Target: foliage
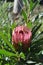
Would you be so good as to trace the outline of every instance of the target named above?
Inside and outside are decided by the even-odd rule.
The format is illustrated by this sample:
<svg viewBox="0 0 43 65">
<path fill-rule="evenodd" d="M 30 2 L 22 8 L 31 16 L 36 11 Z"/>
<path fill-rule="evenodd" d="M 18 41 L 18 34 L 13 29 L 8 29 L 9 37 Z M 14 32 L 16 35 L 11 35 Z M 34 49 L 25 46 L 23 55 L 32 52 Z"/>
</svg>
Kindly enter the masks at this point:
<svg viewBox="0 0 43 65">
<path fill-rule="evenodd" d="M 25 8 L 27 8 L 27 10 L 24 9 L 22 10 L 21 15 L 23 18 L 26 24 L 27 24 L 27 27 L 29 27 L 31 29 L 33 36 L 32 36 L 32 41 L 31 41 L 31 44 L 27 51 L 25 52 L 21 50 L 20 51 L 16 51 L 15 48 L 13 47 L 13 45 L 12 45 L 12 40 L 11 39 L 12 39 L 12 30 L 13 30 L 13 28 L 15 28 L 17 26 L 16 23 L 14 22 L 11 24 L 11 21 L 9 20 L 8 14 L 10 13 L 8 11 L 9 4 L 12 6 L 13 6 L 12 3 L 6 3 L 4 2 L 4 3 L 3 2 L 0 2 L 0 65 L 32 65 L 33 64 L 34 65 L 38 64 L 38 65 L 43 65 L 43 31 L 42 31 L 43 29 L 42 27 L 43 27 L 43 23 L 39 23 L 39 22 L 37 22 L 38 21 L 38 19 L 37 20 L 35 20 L 35 23 L 32 23 L 31 20 L 28 20 L 28 15 L 30 15 L 30 11 L 32 15 L 32 14 L 34 7 L 36 4 L 35 2 L 34 5 L 32 6 L 33 2 L 32 1 L 30 1 L 30 9 L 29 9 L 29 5 L 28 4 L 26 6 L 27 0 L 24 0 L 24 2 L 26 7 Z M 37 4 L 39 4 L 37 3 Z M 29 12 L 29 13 L 28 12 Z M 37 22 L 37 23 L 36 22 Z M 42 30 L 41 29 L 42 29 Z"/>
</svg>

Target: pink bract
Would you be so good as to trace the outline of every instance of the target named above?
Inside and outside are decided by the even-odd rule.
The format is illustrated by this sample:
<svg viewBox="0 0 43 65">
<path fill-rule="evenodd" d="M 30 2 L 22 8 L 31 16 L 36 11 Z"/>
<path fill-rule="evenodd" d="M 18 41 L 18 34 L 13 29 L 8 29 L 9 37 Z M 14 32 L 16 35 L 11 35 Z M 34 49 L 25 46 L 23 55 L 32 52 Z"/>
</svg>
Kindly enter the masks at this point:
<svg viewBox="0 0 43 65">
<path fill-rule="evenodd" d="M 28 48 L 30 45 L 31 39 L 32 37 L 32 33 L 30 29 L 25 26 L 18 26 L 13 30 L 12 35 L 12 42 L 13 44 L 17 49 L 18 43 L 19 42 L 23 43 L 22 44 L 23 48 Z"/>
</svg>

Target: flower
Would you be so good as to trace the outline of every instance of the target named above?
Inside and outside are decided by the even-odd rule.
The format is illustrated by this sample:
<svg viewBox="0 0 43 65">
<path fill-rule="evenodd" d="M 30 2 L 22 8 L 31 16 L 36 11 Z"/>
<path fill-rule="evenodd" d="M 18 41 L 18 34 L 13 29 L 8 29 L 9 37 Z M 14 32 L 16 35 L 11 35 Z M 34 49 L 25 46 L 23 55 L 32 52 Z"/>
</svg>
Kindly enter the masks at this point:
<svg viewBox="0 0 43 65">
<path fill-rule="evenodd" d="M 29 29 L 25 26 L 18 26 L 13 30 L 12 35 L 12 43 L 14 46 L 14 47 L 18 49 L 18 43 L 21 42 L 23 47 L 23 49 L 25 49 L 29 47 L 30 45 L 31 40 L 32 36 L 32 33 L 30 29 Z"/>
</svg>

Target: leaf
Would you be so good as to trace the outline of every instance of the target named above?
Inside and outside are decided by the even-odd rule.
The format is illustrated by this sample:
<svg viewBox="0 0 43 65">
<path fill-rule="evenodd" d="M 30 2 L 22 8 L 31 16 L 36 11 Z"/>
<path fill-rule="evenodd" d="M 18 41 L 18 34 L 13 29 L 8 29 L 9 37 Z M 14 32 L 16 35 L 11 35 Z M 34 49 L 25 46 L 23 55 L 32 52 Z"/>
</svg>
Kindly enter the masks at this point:
<svg viewBox="0 0 43 65">
<path fill-rule="evenodd" d="M 6 45 L 7 44 L 14 52 L 15 50 L 12 45 L 11 42 L 10 44 L 6 37 L 1 31 L 0 33 L 0 38 L 1 36 L 4 41 Z"/>
<path fill-rule="evenodd" d="M 27 22 L 27 15 L 25 11 L 23 10 L 22 9 L 22 14 L 25 21 Z"/>
<path fill-rule="evenodd" d="M 24 59 L 25 59 L 25 56 L 23 52 L 21 52 L 20 55 L 21 58 Z"/>
<path fill-rule="evenodd" d="M 35 64 L 37 62 L 28 60 L 26 63 L 29 64 Z"/>
<path fill-rule="evenodd" d="M 37 38 L 43 38 L 43 31 L 39 34 L 38 34 Z"/>
<path fill-rule="evenodd" d="M 33 7 L 33 3 L 32 0 L 30 0 L 30 11 L 31 11 Z"/>
<path fill-rule="evenodd" d="M 40 33 L 35 35 L 35 36 L 32 41 L 33 42 L 38 40 L 42 38 L 43 38 L 43 31 Z"/>
<path fill-rule="evenodd" d="M 27 4 L 27 0 L 23 0 L 25 4 L 26 6 Z"/>
<path fill-rule="evenodd" d="M 30 0 L 30 11 L 32 11 L 34 9 L 38 2 L 37 1 L 34 3 L 33 4 L 32 0 Z"/>
<path fill-rule="evenodd" d="M 1 60 L 1 55 L 0 58 Z"/>
<path fill-rule="evenodd" d="M 42 44 L 43 46 L 43 38 L 42 38 L 40 39 L 39 39 L 33 42 L 32 45 L 34 44 L 35 46 L 35 44 L 38 45 Z M 40 43 L 39 44 L 39 42 L 40 42 Z"/>
<path fill-rule="evenodd" d="M 43 56 L 43 50 L 41 50 L 38 54 L 38 55 L 42 54 Z"/>
<path fill-rule="evenodd" d="M 43 24 L 37 24 L 39 25 L 35 25 L 32 30 L 32 33 L 33 37 L 31 38 L 34 38 L 35 34 L 41 26 Z"/>
<path fill-rule="evenodd" d="M 17 56 L 15 54 L 2 49 L 0 49 L 0 54 L 3 55 L 10 57 L 11 56 Z"/>
<path fill-rule="evenodd" d="M 32 28 L 32 24 L 31 21 L 26 23 L 28 28 Z"/>
<path fill-rule="evenodd" d="M 13 29 L 16 27 L 16 23 L 14 22 L 11 26 L 12 30 Z"/>
<path fill-rule="evenodd" d="M 30 48 L 31 52 L 36 53 L 43 49 L 43 38 L 41 39 L 40 39 L 32 43 Z"/>
</svg>

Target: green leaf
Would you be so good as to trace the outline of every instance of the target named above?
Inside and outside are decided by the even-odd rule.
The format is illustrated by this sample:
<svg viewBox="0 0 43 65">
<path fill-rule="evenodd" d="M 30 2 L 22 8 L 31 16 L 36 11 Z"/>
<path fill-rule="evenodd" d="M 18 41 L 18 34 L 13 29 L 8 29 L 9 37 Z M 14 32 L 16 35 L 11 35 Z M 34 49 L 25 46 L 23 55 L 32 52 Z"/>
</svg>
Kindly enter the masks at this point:
<svg viewBox="0 0 43 65">
<path fill-rule="evenodd" d="M 23 10 L 22 9 L 22 14 L 25 21 L 27 22 L 27 15 L 25 11 Z"/>
<path fill-rule="evenodd" d="M 30 11 L 32 11 L 35 7 L 38 2 L 37 1 L 34 3 L 33 4 L 32 0 L 30 0 Z"/>
<path fill-rule="evenodd" d="M 32 24 L 31 21 L 26 23 L 28 28 L 32 28 Z"/>
<path fill-rule="evenodd" d="M 25 4 L 26 6 L 27 4 L 27 0 L 23 0 Z"/>
<path fill-rule="evenodd" d="M 41 50 L 38 54 L 38 55 L 42 54 L 43 56 L 43 50 Z"/>
<path fill-rule="evenodd" d="M 8 63 L 6 64 L 4 65 L 11 65 Z"/>
<path fill-rule="evenodd" d="M 32 10 L 34 3 L 33 4 L 32 0 L 30 0 L 30 12 Z"/>
<path fill-rule="evenodd" d="M 32 30 L 32 33 L 34 39 L 35 34 L 41 26 L 43 24 L 37 24 L 39 25 L 35 25 Z"/>
<path fill-rule="evenodd" d="M 35 35 L 35 36 L 32 41 L 33 42 L 43 38 L 43 31 L 40 33 Z"/>
<path fill-rule="evenodd" d="M 22 51 L 20 54 L 20 57 L 23 59 L 25 59 L 25 55 Z"/>
<path fill-rule="evenodd" d="M 2 33 L 4 32 L 0 32 L 0 38 L 1 36 L 4 41 L 6 45 L 7 44 L 14 52 L 15 50 L 12 45 L 8 40 L 4 34 Z"/>
<path fill-rule="evenodd" d="M 30 48 L 31 52 L 34 51 L 36 53 L 43 49 L 43 38 L 41 39 L 40 39 L 32 43 Z"/>
<path fill-rule="evenodd" d="M 13 30 L 16 26 L 16 23 L 14 22 L 11 27 Z"/>
<path fill-rule="evenodd" d="M 1 60 L 1 55 L 0 58 Z"/>
<path fill-rule="evenodd" d="M 2 49 L 0 49 L 0 54 L 3 55 L 11 57 L 9 56 L 15 56 L 15 54 Z"/>
<path fill-rule="evenodd" d="M 39 45 L 43 43 L 43 42 L 43 38 L 39 38 L 41 39 L 36 40 L 33 42 L 31 43 L 34 44 L 39 44 Z M 38 43 L 41 42 L 42 42 L 42 43 Z"/>
</svg>

